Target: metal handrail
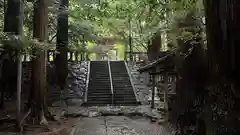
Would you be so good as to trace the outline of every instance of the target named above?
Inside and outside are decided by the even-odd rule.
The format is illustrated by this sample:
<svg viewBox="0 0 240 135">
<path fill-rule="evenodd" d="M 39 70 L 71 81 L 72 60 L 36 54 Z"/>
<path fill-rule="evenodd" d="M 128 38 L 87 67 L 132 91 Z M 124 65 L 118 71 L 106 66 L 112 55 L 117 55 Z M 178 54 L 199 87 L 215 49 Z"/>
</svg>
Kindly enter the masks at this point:
<svg viewBox="0 0 240 135">
<path fill-rule="evenodd" d="M 89 61 L 88 64 L 88 70 L 87 75 L 86 86 L 85 93 L 84 102 L 87 102 L 88 89 L 89 81 L 90 69 L 91 61 Z"/>
<path fill-rule="evenodd" d="M 134 94 L 135 95 L 137 102 L 141 103 L 140 102 L 138 95 L 136 93 L 136 89 L 133 82 L 131 81 L 133 80 L 131 74 L 127 65 L 126 61 L 124 61 L 127 72 L 130 79 L 130 83 L 131 83 L 134 93 Z"/>
<path fill-rule="evenodd" d="M 112 99 L 112 103 L 113 105 L 114 97 L 113 89 L 112 78 L 111 69 L 110 65 L 110 61 L 108 59 L 108 63 L 109 73 L 110 83 L 111 89 Z"/>
</svg>

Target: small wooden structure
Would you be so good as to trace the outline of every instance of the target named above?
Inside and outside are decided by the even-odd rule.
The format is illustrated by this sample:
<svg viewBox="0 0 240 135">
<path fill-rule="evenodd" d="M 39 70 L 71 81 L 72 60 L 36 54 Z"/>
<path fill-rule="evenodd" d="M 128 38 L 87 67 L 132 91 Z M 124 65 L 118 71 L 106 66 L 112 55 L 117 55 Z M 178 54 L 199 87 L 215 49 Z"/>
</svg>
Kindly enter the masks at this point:
<svg viewBox="0 0 240 135">
<path fill-rule="evenodd" d="M 161 52 L 162 54 L 160 58 L 138 69 L 138 70 L 140 73 L 147 72 L 149 73 L 149 76 L 152 82 L 152 96 L 151 107 L 154 108 L 154 104 L 155 90 L 156 87 L 164 90 L 164 92 L 162 93 L 160 93 L 160 95 L 163 94 L 164 96 L 164 108 L 167 112 L 169 108 L 168 104 L 168 100 L 169 94 L 176 94 L 175 92 L 171 93 L 169 93 L 169 85 L 171 89 L 171 91 L 175 91 L 175 82 L 176 78 L 175 65 L 175 53 L 173 52 Z"/>
</svg>

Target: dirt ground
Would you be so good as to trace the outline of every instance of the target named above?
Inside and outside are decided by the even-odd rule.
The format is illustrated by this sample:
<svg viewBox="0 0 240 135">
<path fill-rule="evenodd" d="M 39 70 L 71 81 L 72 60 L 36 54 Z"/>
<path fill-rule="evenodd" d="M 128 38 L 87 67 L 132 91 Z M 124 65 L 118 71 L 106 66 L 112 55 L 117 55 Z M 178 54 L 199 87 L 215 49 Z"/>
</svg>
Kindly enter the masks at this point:
<svg viewBox="0 0 240 135">
<path fill-rule="evenodd" d="M 65 118 L 60 120 L 61 124 L 59 122 L 55 121 L 48 121 L 49 126 L 30 125 L 25 125 L 24 128 L 24 132 L 20 133 L 21 132 L 16 131 L 15 125 L 16 119 L 16 101 L 14 100 L 10 100 L 12 101 L 8 101 L 5 103 L 6 109 L 2 110 L 0 110 L 0 135 L 70 135 L 78 119 L 76 118 Z"/>
</svg>

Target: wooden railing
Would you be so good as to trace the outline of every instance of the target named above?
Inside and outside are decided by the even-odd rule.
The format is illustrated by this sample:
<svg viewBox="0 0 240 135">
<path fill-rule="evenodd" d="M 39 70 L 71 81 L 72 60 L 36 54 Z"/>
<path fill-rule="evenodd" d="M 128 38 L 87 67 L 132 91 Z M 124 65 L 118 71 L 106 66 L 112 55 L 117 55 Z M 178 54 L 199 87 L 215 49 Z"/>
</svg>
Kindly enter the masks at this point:
<svg viewBox="0 0 240 135">
<path fill-rule="evenodd" d="M 174 75 L 169 75 L 165 73 L 161 74 L 151 74 L 150 72 L 149 77 L 150 83 L 150 87 L 152 87 L 152 96 L 151 105 L 153 109 L 154 107 L 154 102 L 155 98 L 153 97 L 157 96 L 164 99 L 164 109 L 168 110 L 169 106 L 168 107 L 169 99 L 168 101 L 169 96 L 171 96 L 176 94 L 176 76 Z"/>
<path fill-rule="evenodd" d="M 83 61 L 87 60 L 87 53 L 85 52 L 77 52 L 69 51 L 67 52 L 68 56 L 68 61 Z M 130 61 L 130 57 L 131 55 L 132 57 L 132 61 L 135 62 L 139 62 L 143 60 L 143 57 L 146 57 L 147 53 L 148 52 L 132 52 L 130 56 L 130 53 L 131 52 L 125 52 L 125 59 L 126 61 Z M 53 50 L 49 51 L 48 51 L 47 55 L 48 61 L 54 61 L 56 54 L 57 53 Z M 23 62 L 31 61 L 31 59 L 30 55 L 24 55 L 23 58 Z M 103 59 L 106 60 L 107 60 L 107 56 L 106 58 Z"/>
<path fill-rule="evenodd" d="M 143 59 L 140 57 L 144 57 L 142 56 L 147 55 L 147 52 L 125 52 L 125 59 L 126 61 L 130 61 L 131 59 L 130 57 L 132 56 L 132 61 L 135 62 L 139 62 Z"/>
<path fill-rule="evenodd" d="M 68 61 L 72 62 L 73 61 L 83 61 L 87 60 L 87 53 L 85 52 L 76 52 L 68 51 L 67 53 L 67 57 Z M 56 54 L 57 53 L 53 50 L 49 51 L 48 50 L 47 57 L 48 61 L 54 61 Z M 24 55 L 23 58 L 23 62 L 31 61 L 31 59 L 30 55 Z"/>
</svg>

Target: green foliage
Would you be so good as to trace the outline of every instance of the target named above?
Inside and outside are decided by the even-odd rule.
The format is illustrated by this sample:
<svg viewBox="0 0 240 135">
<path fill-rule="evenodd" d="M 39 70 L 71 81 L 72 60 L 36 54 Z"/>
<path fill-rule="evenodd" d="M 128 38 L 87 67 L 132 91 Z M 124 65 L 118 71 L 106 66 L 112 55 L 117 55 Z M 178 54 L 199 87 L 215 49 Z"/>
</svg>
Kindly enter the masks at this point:
<svg viewBox="0 0 240 135">
<path fill-rule="evenodd" d="M 177 19 L 185 18 L 188 13 L 192 11 L 196 11 L 198 16 L 202 15 L 202 5 L 201 0 L 161 0 L 157 1 L 153 0 L 72 0 L 72 9 L 71 7 L 70 12 L 75 20 L 80 20 L 80 23 L 88 21 L 88 26 L 94 29 L 90 29 L 96 32 L 98 36 L 117 36 L 122 38 L 127 39 L 130 32 L 133 40 L 133 44 L 137 50 L 142 50 L 146 49 L 146 44 L 149 39 L 152 35 L 158 31 L 170 31 Z M 186 33 L 182 35 L 184 38 L 189 37 L 189 35 Z M 176 34 L 173 36 L 176 37 Z M 185 37 L 184 35 L 188 35 Z"/>
<path fill-rule="evenodd" d="M 29 37 L 23 35 L 23 36 L 8 34 L 10 33 L 5 33 L 1 35 L 0 39 L 1 45 L 1 49 L 6 51 L 11 50 L 15 50 L 22 53 L 23 54 L 32 54 L 32 50 L 39 50 L 36 52 L 40 52 L 45 50 L 49 50 L 54 48 L 54 45 L 50 44 L 46 42 L 39 42 L 39 40 L 35 39 L 29 39 Z"/>
<path fill-rule="evenodd" d="M 49 9 L 49 19 L 48 44 L 44 43 L 46 49 L 49 44 L 56 44 L 55 40 L 56 38 L 57 15 L 68 11 L 69 17 L 69 49 L 71 50 L 86 51 L 86 46 L 88 41 L 96 42 L 107 36 L 116 38 L 120 41 L 124 41 L 124 44 L 128 44 L 128 37 L 131 32 L 134 49 L 142 51 L 146 50 L 147 46 L 147 41 L 151 38 L 153 34 L 159 31 L 162 32 L 166 31 L 168 34 L 168 42 L 171 42 L 177 38 L 186 38 L 186 40 L 191 37 L 190 33 L 186 32 L 180 36 L 178 35 L 179 31 L 176 27 L 175 21 L 185 17 L 190 11 L 195 11 L 198 18 L 202 18 L 203 14 L 203 10 L 201 0 L 125 0 L 69 0 L 69 8 L 59 9 L 59 1 L 51 1 Z M 25 46 L 29 47 L 21 46 L 17 48 L 29 48 L 30 44 L 34 44 L 32 42 L 33 24 L 32 20 L 33 12 L 33 4 L 29 2 L 24 2 L 24 33 L 29 43 Z M 1 32 L 3 28 L 3 21 L 1 21 L 0 26 Z M 0 12 L 3 13 L 3 5 L 0 8 Z M 20 42 L 17 39 L 11 39 L 15 42 Z M 0 19 L 3 20 L 3 14 Z"/>
</svg>

